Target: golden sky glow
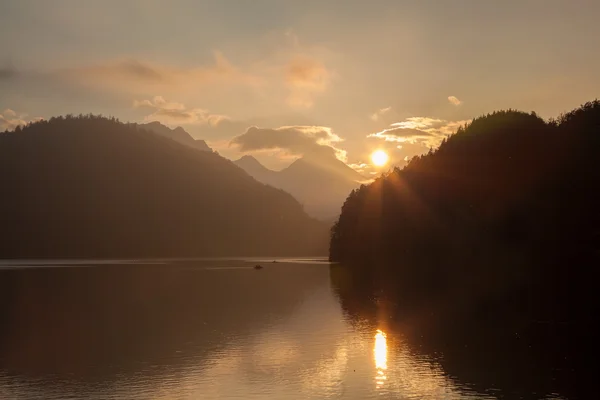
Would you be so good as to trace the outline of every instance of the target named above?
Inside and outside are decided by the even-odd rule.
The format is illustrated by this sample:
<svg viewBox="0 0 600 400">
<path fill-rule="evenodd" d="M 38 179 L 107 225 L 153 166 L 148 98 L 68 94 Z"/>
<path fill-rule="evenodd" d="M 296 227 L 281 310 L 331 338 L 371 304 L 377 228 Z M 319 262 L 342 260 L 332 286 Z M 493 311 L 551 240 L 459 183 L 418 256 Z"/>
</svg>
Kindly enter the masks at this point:
<svg viewBox="0 0 600 400">
<path fill-rule="evenodd" d="M 37 119 L 68 114 L 100 113 L 131 122 L 159 121 L 173 128 L 180 125 L 196 138 L 203 139 L 222 156 L 235 160 L 248 153 L 270 168 L 280 170 L 297 158 L 317 149 L 320 156 L 334 154 L 368 177 L 381 171 L 370 159 L 372 148 L 384 150 L 389 158 L 385 166 L 402 166 L 410 158 L 435 148 L 445 137 L 476 116 L 507 108 L 534 111 L 544 118 L 553 117 L 599 95 L 600 54 L 596 50 L 600 27 L 597 20 L 600 2 L 580 2 L 577 7 L 563 0 L 487 2 L 466 0 L 447 8 L 433 1 L 381 0 L 354 2 L 352 7 L 340 7 L 336 2 L 304 1 L 218 1 L 176 0 L 177 6 L 156 0 L 127 0 L 115 11 L 114 0 L 65 0 L 43 1 L 6 0 L 0 2 L 0 50 L 0 132 Z M 276 144 L 266 134 L 248 150 L 230 142 L 253 127 L 276 132 L 281 138 Z M 573 25 L 565 24 L 565 14 Z M 333 133 L 340 140 L 330 141 Z"/>
</svg>

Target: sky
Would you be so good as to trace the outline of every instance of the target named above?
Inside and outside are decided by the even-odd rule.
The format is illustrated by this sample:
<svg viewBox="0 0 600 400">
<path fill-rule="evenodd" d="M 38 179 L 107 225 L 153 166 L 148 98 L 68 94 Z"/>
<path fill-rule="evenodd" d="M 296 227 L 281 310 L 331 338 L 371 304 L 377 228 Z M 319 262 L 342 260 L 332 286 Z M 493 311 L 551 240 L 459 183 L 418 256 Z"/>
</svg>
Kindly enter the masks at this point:
<svg viewBox="0 0 600 400">
<path fill-rule="evenodd" d="M 281 169 L 300 156 L 317 153 L 323 157 L 337 157 L 366 175 L 381 171 L 370 164 L 369 155 L 378 148 L 388 152 L 394 166 L 437 145 L 442 138 L 477 116 L 507 108 L 536 112 L 544 118 L 554 117 L 600 95 L 600 54 L 598 50 L 600 2 L 592 0 L 487 1 L 483 0 L 426 1 L 378 0 L 361 1 L 265 0 L 117 0 L 3 0 L 0 4 L 0 131 L 32 120 L 67 114 L 91 113 L 115 116 L 123 121 L 140 122 L 157 120 L 171 127 L 180 126 L 231 160 L 251 153 L 269 168 Z"/>
</svg>

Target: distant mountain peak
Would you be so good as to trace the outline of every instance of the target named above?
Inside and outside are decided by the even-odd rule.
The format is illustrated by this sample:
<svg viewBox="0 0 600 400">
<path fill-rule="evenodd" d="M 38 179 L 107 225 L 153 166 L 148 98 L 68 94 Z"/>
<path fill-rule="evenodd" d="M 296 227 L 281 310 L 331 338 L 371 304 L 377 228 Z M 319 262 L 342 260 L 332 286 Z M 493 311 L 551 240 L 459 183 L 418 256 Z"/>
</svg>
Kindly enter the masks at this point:
<svg viewBox="0 0 600 400">
<path fill-rule="evenodd" d="M 246 155 L 233 162 L 257 180 L 288 192 L 302 202 L 307 212 L 316 217 L 329 220 L 338 215 L 341 206 L 350 192 L 359 186 L 361 182 L 366 180 L 363 176 L 335 157 L 328 158 L 306 157 L 298 158 L 280 172 L 267 169 L 254 157 L 250 155 Z"/>
<path fill-rule="evenodd" d="M 256 158 L 251 155 L 244 155 L 239 159 L 234 161 L 234 163 L 256 179 L 262 181 L 265 175 L 276 172 L 267 168 L 259 162 Z"/>
<path fill-rule="evenodd" d="M 167 128 L 169 127 L 167 127 L 158 121 L 153 121 L 149 122 L 145 124 L 142 125 L 151 126 L 159 126 L 159 125 L 164 127 Z"/>
<path fill-rule="evenodd" d="M 356 182 L 361 182 L 368 179 L 342 161 L 334 157 L 328 158 L 303 157 L 296 160 L 286 168 L 291 168 L 293 169 L 310 167 L 320 169 L 329 174 L 338 176 L 341 179 Z"/>
<path fill-rule="evenodd" d="M 260 163 L 254 156 L 250 155 L 245 155 L 236 161 L 254 162 L 259 163 Z"/>
</svg>

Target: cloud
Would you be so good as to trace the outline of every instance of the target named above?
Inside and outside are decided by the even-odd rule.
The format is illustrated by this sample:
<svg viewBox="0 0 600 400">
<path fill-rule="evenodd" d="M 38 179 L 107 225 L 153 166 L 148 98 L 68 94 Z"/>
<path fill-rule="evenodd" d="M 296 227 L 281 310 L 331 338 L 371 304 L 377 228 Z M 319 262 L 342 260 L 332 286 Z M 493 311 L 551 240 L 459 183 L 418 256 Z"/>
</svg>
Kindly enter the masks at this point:
<svg viewBox="0 0 600 400">
<path fill-rule="evenodd" d="M 20 114 L 20 115 L 11 109 L 6 109 L 0 113 L 0 131 L 10 130 L 14 130 L 18 126 L 22 126 L 26 125 L 30 122 L 41 119 L 39 118 L 29 120 L 25 118 L 28 116 L 25 114 Z"/>
<path fill-rule="evenodd" d="M 410 117 L 402 121 L 391 124 L 390 127 L 381 131 L 367 135 L 368 138 L 375 138 L 382 139 L 389 142 L 410 143 L 414 144 L 419 143 L 429 147 L 436 147 L 444 138 L 453 133 L 461 126 L 469 122 L 469 120 L 454 121 L 450 121 L 425 117 Z"/>
<path fill-rule="evenodd" d="M 334 133 L 331 128 L 320 126 L 284 126 L 275 129 L 267 128 L 250 127 L 246 132 L 241 135 L 235 137 L 231 140 L 231 144 L 239 147 L 239 150 L 245 152 L 267 150 L 280 150 L 288 154 L 321 157 L 336 157 L 342 161 L 346 161 L 346 152 L 336 147 L 335 144 L 343 140 Z"/>
<path fill-rule="evenodd" d="M 361 162 L 356 162 L 358 163 L 351 163 L 347 165 L 352 168 L 358 172 L 361 173 L 367 172 L 371 167 L 369 164 Z"/>
<path fill-rule="evenodd" d="M 51 73 L 67 81 L 73 81 L 84 86 L 88 86 L 128 91 L 134 90 L 146 92 L 150 90 L 169 89 L 188 89 L 211 84 L 239 84 L 253 86 L 260 85 L 264 79 L 259 76 L 234 66 L 221 52 L 215 52 L 213 63 L 207 65 L 194 67 L 180 67 L 135 60 L 120 60 L 93 65 L 75 67 L 56 70 Z"/>
<path fill-rule="evenodd" d="M 386 107 L 380 109 L 374 113 L 370 115 L 370 119 L 374 121 L 378 121 L 384 114 L 388 113 L 391 109 L 391 107 Z"/>
<path fill-rule="evenodd" d="M 290 92 L 286 102 L 291 106 L 297 108 L 309 108 L 313 106 L 315 96 L 323 92 L 329 87 L 331 80 L 331 72 L 319 61 L 314 58 L 303 56 L 296 56 L 289 62 L 285 68 L 285 82 Z"/>
<path fill-rule="evenodd" d="M 450 103 L 456 106 L 458 106 L 462 104 L 462 101 L 457 98 L 458 97 L 452 96 L 450 96 L 447 98 Z"/>
<path fill-rule="evenodd" d="M 153 62 L 137 59 L 122 59 L 102 60 L 95 63 L 85 64 L 78 63 L 50 69 L 31 66 L 17 69 L 0 67 L 0 82 L 9 81 L 16 83 L 19 88 L 32 86 L 37 90 L 67 91 L 68 94 L 74 88 L 80 90 L 88 97 L 99 93 L 105 93 L 130 96 L 148 96 L 157 93 L 198 98 L 199 94 L 209 94 L 229 93 L 235 89 L 245 93 L 249 90 L 258 91 L 264 86 L 270 77 L 265 72 L 251 64 L 241 67 L 234 65 L 221 53 L 215 52 L 211 61 L 205 63 L 188 66 Z"/>
<path fill-rule="evenodd" d="M 398 122 L 393 123 L 387 128 L 377 132 L 367 135 L 367 138 L 383 140 L 378 146 L 388 152 L 390 156 L 390 165 L 401 166 L 405 164 L 411 157 L 425 153 L 431 149 L 438 147 L 442 140 L 449 135 L 455 132 L 460 126 L 470 121 L 449 121 L 441 119 L 428 117 L 411 117 Z"/>
<path fill-rule="evenodd" d="M 242 41 L 243 48 L 228 46 L 228 52 L 213 51 L 204 61 L 188 63 L 184 61 L 145 56 L 125 55 L 106 58 L 74 57 L 51 64 L 25 64 L 12 70 L 12 65 L 0 63 L 0 83 L 9 80 L 15 83 L 14 89 L 52 92 L 70 101 L 77 95 L 88 100 L 93 97 L 121 101 L 125 99 L 145 99 L 158 94 L 187 102 L 198 101 L 210 108 L 228 107 L 228 112 L 247 119 L 252 115 L 259 115 L 289 112 L 289 108 L 304 110 L 313 107 L 319 97 L 328 92 L 336 75 L 331 66 L 337 65 L 339 55 L 320 45 L 303 45 L 292 30 L 273 32 L 259 38 L 248 38 Z"/>
<path fill-rule="evenodd" d="M 184 103 L 171 102 L 167 101 L 161 96 L 156 96 L 151 100 L 134 100 L 133 107 L 152 110 L 151 114 L 144 117 L 144 121 L 159 121 L 168 124 L 207 124 L 213 126 L 217 126 L 222 122 L 229 119 L 226 115 L 213 114 L 206 110 L 197 108 L 190 109 L 185 107 Z"/>
<path fill-rule="evenodd" d="M 423 131 L 416 129 L 405 128 L 397 127 L 391 127 L 382 131 L 368 135 L 368 137 L 372 137 L 384 139 L 386 141 L 400 142 L 420 140 L 421 139 L 426 139 L 436 136 L 432 133 Z"/>
<path fill-rule="evenodd" d="M 444 126 L 448 122 L 444 120 L 425 117 L 410 117 L 402 121 L 391 124 L 391 126 L 400 128 L 411 129 L 436 129 Z"/>
<path fill-rule="evenodd" d="M 85 77 L 102 78 L 123 78 L 139 80 L 147 82 L 164 82 L 170 79 L 169 73 L 161 67 L 147 64 L 137 60 L 127 60 L 111 64 L 86 67 L 73 70 L 76 73 Z"/>
</svg>

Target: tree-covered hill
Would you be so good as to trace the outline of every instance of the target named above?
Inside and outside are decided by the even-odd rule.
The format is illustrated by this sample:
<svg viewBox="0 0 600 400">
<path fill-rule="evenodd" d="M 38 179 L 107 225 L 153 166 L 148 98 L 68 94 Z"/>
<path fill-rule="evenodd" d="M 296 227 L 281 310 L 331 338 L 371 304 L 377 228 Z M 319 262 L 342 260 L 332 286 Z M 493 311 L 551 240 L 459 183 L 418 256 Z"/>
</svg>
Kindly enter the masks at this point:
<svg viewBox="0 0 600 400">
<path fill-rule="evenodd" d="M 109 257 L 166 257 L 256 255 L 302 255 L 323 253 L 326 241 L 326 227 L 307 216 L 298 202 L 289 194 L 257 182 L 229 161 L 211 152 L 201 152 L 131 125 L 92 115 L 59 117 L 0 134 L 0 225 L 2 232 L 0 258 Z"/>
<path fill-rule="evenodd" d="M 501 304 L 501 308 L 513 307 L 523 314 L 539 320 L 589 320 L 598 302 L 591 297 L 595 287 L 593 276 L 600 260 L 600 190 L 600 101 L 593 101 L 548 123 L 535 115 L 511 110 L 498 112 L 477 118 L 443 142 L 437 150 L 413 159 L 402 169 L 395 169 L 372 183 L 352 192 L 344 204 L 340 218 L 331 230 L 330 260 L 344 262 L 348 268 L 393 297 L 414 305 L 460 309 L 488 309 L 484 304 Z"/>
</svg>

